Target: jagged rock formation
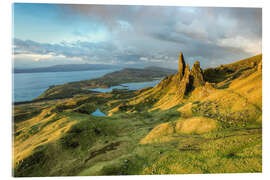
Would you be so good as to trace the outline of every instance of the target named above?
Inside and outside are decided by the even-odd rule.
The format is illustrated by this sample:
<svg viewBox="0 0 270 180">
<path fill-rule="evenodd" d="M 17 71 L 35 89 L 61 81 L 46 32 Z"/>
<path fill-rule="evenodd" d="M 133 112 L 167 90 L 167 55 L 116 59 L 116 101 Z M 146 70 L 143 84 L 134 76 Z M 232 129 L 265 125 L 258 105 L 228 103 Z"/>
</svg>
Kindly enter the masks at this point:
<svg viewBox="0 0 270 180">
<path fill-rule="evenodd" d="M 200 65 L 199 61 L 196 61 L 192 68 L 191 73 L 192 78 L 193 76 L 193 86 L 195 87 L 199 87 L 204 85 L 205 83 L 203 76 L 203 72 L 201 68 L 200 69 Z"/>
<path fill-rule="evenodd" d="M 183 99 L 184 95 L 185 95 L 191 90 L 192 86 L 191 87 L 192 81 L 191 83 L 192 79 L 190 77 L 190 72 L 189 67 L 187 64 L 185 67 L 184 75 L 182 79 L 180 79 L 180 83 L 178 83 L 178 91 L 177 93 L 181 99 L 182 97 Z"/>
<path fill-rule="evenodd" d="M 181 80 L 183 76 L 184 76 L 186 64 L 185 65 L 184 57 L 182 52 L 180 52 L 179 59 L 179 70 L 180 78 Z"/>
<path fill-rule="evenodd" d="M 167 110 L 181 103 L 186 103 L 187 101 L 205 98 L 209 96 L 217 91 L 219 91 L 220 87 L 229 88 L 231 83 L 233 79 L 230 77 L 234 77 L 236 73 L 245 74 L 244 78 L 245 77 L 258 68 L 258 73 L 262 73 L 261 72 L 259 64 L 261 60 L 262 56 L 260 55 L 250 58 L 236 62 L 232 64 L 222 66 L 223 68 L 218 67 L 216 68 L 209 68 L 203 71 L 200 67 L 200 63 L 198 61 L 193 65 L 191 71 L 184 60 L 184 57 L 182 53 L 180 53 L 179 60 L 179 67 L 180 71 L 173 75 L 169 76 L 165 78 L 158 84 L 154 87 L 142 92 L 137 96 L 130 100 L 128 104 L 132 106 L 143 107 L 147 104 L 152 106 L 151 111 L 158 109 Z M 256 65 L 251 72 L 250 66 L 251 62 L 255 62 Z M 227 79 L 231 79 L 228 83 Z M 236 80 L 235 84 L 238 84 Z"/>
<path fill-rule="evenodd" d="M 158 84 L 154 87 L 142 93 L 128 103 L 132 105 L 136 104 L 142 104 L 142 107 L 146 100 L 147 99 L 152 99 L 153 104 L 153 108 L 150 110 L 160 109 L 164 109 L 162 110 L 168 109 L 177 105 L 181 102 L 184 102 L 187 96 L 190 96 L 195 91 L 203 92 L 201 96 L 207 96 L 211 91 L 211 90 L 215 88 L 211 85 L 205 83 L 204 77 L 204 73 L 200 67 L 200 63 L 198 62 L 195 63 L 191 70 L 190 69 L 189 65 L 187 65 L 184 59 L 183 53 L 180 53 L 179 58 L 179 72 L 173 75 L 169 76 L 165 78 Z"/>
<path fill-rule="evenodd" d="M 197 60 L 190 71 L 188 64 L 187 66 L 186 63 L 185 64 L 183 53 L 181 52 L 179 56 L 179 73 L 177 74 L 179 82 L 178 85 L 178 90 L 177 94 L 178 94 L 180 98 L 182 98 L 195 88 L 198 87 L 206 85 L 203 77 L 203 72 L 201 68 L 200 69 L 200 64 Z"/>
</svg>

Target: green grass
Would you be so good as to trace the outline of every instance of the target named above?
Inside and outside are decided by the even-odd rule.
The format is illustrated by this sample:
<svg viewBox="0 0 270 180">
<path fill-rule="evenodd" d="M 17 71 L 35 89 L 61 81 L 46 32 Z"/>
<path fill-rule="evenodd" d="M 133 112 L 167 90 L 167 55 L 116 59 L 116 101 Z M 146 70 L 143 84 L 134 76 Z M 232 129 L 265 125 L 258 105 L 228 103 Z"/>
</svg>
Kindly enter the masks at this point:
<svg viewBox="0 0 270 180">
<path fill-rule="evenodd" d="M 230 173 L 235 172 L 239 173 L 248 172 L 261 172 L 262 168 L 261 164 L 262 160 L 261 134 L 261 130 L 246 130 L 244 129 L 239 132 L 235 132 L 232 130 L 226 132 L 226 135 L 221 132 L 217 132 L 209 134 L 205 134 L 202 136 L 187 137 L 187 141 L 182 140 L 186 137 L 179 138 L 180 141 L 174 140 L 174 147 L 160 155 L 156 155 L 154 163 L 144 169 L 142 174 L 171 174 L 194 173 Z M 163 147 L 163 144 L 159 145 Z"/>
<path fill-rule="evenodd" d="M 58 168 L 46 169 L 40 168 L 30 165 L 32 167 L 25 170 L 24 165 L 19 163 L 15 169 L 14 174 L 16 176 L 48 176 L 71 175 L 78 174 L 82 171 L 87 172 L 88 168 L 93 166 L 98 162 L 106 164 L 101 172 L 95 172 L 98 174 L 106 174 L 110 175 L 120 172 L 112 169 L 119 168 L 121 169 L 122 174 L 126 174 L 139 173 L 138 169 L 142 169 L 141 165 L 135 165 L 138 163 L 136 159 L 140 159 L 140 163 L 144 162 L 144 158 L 138 155 L 134 150 L 138 145 L 139 140 L 145 136 L 151 129 L 160 123 L 170 121 L 170 119 L 176 118 L 179 116 L 179 112 L 177 112 L 173 109 L 166 111 L 156 111 L 152 113 L 146 111 L 142 112 L 128 114 L 124 113 L 117 114 L 111 117 L 97 117 L 74 111 L 66 112 L 61 109 L 55 117 L 43 123 L 40 122 L 30 127 L 28 133 L 29 137 L 49 125 L 53 125 L 57 120 L 61 121 L 62 118 L 68 118 L 67 122 L 72 121 L 78 122 L 72 126 L 69 131 L 59 137 L 58 140 L 44 144 L 46 156 L 46 164 L 57 164 Z M 109 149 L 104 152 L 104 147 L 117 142 L 119 143 L 116 148 Z M 118 167 L 118 161 L 123 162 L 123 167 Z M 96 152 L 101 152 L 91 158 L 91 154 Z M 130 161 L 124 162 L 127 157 L 134 160 Z M 34 150 L 30 156 L 36 157 Z M 33 164 L 40 163 L 33 160 Z M 78 107 L 88 105 L 85 104 Z M 24 134 L 27 132 L 19 132 Z M 56 157 L 55 155 L 59 153 Z"/>
<path fill-rule="evenodd" d="M 139 144 L 139 141 L 148 134 L 151 129 L 159 124 L 179 118 L 180 114 L 177 110 L 181 105 L 166 111 L 157 110 L 153 112 L 125 113 L 119 113 L 110 117 L 96 117 L 76 112 L 61 112 L 61 118 L 67 117 L 78 122 L 70 128 L 71 129 L 56 141 L 41 146 L 35 149 L 29 157 L 15 168 L 14 176 L 59 176 L 80 175 L 84 176 L 93 175 L 113 175 L 148 174 L 168 174 L 191 173 L 212 173 L 235 172 L 261 172 L 261 129 L 235 129 L 231 128 L 202 134 L 192 134 L 188 135 L 174 134 L 175 138 L 171 141 L 144 145 Z M 35 130 L 36 126 L 29 128 Z M 44 166 L 48 168 L 41 168 Z"/>
</svg>

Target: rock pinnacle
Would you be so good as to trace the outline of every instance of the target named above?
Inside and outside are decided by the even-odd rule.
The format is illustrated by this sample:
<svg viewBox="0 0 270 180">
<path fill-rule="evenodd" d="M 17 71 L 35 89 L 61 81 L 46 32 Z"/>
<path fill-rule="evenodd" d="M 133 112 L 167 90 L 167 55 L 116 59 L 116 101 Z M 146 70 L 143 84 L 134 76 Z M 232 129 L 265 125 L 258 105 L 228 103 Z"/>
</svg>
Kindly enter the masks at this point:
<svg viewBox="0 0 270 180">
<path fill-rule="evenodd" d="M 186 64 L 185 65 L 184 57 L 182 52 L 180 52 L 179 59 L 179 72 L 181 76 L 181 78 L 184 76 Z"/>
</svg>

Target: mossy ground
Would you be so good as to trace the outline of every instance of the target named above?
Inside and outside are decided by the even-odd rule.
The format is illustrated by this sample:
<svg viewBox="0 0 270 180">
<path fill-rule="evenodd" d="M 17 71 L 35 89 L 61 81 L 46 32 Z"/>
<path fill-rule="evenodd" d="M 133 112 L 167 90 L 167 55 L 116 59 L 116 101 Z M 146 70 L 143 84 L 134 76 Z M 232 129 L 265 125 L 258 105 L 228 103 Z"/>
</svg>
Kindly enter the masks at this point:
<svg viewBox="0 0 270 180">
<path fill-rule="evenodd" d="M 262 112 L 261 97 L 261 71 L 248 68 L 235 78 L 225 80 L 229 86 L 218 86 L 219 81 L 216 88 L 195 90 L 181 102 L 164 102 L 174 99 L 174 94 L 169 90 L 159 91 L 162 85 L 153 88 L 136 91 L 104 93 L 96 93 L 84 94 L 71 98 L 16 105 L 14 110 L 13 147 L 13 169 L 15 177 L 28 176 L 56 176 L 123 175 L 146 174 L 175 174 L 198 173 L 229 173 L 262 172 L 262 125 L 261 118 Z M 95 117 L 90 114 L 98 108 L 109 116 L 105 117 Z M 235 71 L 234 66 L 228 66 L 231 71 Z M 244 69 L 242 63 L 235 64 Z M 164 87 L 172 90 L 174 87 Z"/>
</svg>

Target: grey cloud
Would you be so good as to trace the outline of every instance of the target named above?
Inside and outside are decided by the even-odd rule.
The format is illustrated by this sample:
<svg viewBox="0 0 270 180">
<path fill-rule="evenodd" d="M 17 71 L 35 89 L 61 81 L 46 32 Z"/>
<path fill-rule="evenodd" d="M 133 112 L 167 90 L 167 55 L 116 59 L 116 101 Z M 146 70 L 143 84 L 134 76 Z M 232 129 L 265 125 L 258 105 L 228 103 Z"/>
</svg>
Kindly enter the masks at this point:
<svg viewBox="0 0 270 180">
<path fill-rule="evenodd" d="M 40 43 L 32 41 L 24 41 L 17 39 L 14 40 L 15 48 L 15 53 L 38 53 L 42 54 L 51 53 L 58 55 L 61 54 L 67 57 L 78 57 L 82 58 L 86 61 L 93 59 L 103 62 L 115 62 L 120 63 L 135 62 L 142 63 L 140 59 L 142 57 L 146 58 L 153 63 L 159 59 L 163 60 L 169 66 L 174 67 L 177 60 L 178 52 L 183 51 L 187 61 L 191 64 L 196 60 L 200 60 L 202 65 L 206 67 L 210 65 L 218 65 L 254 55 L 242 47 L 238 47 L 228 44 L 220 44 L 219 41 L 229 38 L 235 38 L 240 37 L 250 40 L 251 43 L 258 44 L 262 37 L 262 13 L 260 8 L 224 8 L 184 7 L 141 6 L 98 5 L 59 5 L 59 12 L 65 15 L 65 19 L 70 19 L 75 14 L 87 22 L 102 26 L 110 32 L 110 40 L 103 42 L 95 43 L 84 41 L 78 41 L 70 43 L 64 42 L 57 44 L 52 44 Z M 119 21 L 127 23 L 131 28 L 123 29 Z M 84 33 L 79 30 L 72 33 L 78 36 L 84 36 Z M 159 54 L 159 58 L 155 57 Z"/>
<path fill-rule="evenodd" d="M 45 55 L 43 54 L 63 55 L 70 58 L 77 57 L 83 59 L 85 62 L 98 61 L 105 63 L 116 59 L 120 63 L 126 63 L 130 61 L 135 61 L 142 57 L 138 54 L 134 54 L 134 52 L 128 49 L 121 51 L 117 48 L 114 44 L 106 42 L 94 43 L 83 41 L 78 41 L 71 43 L 63 42 L 59 44 L 40 43 L 30 40 L 26 40 L 14 39 L 14 55 L 23 54 L 40 54 Z"/>
<path fill-rule="evenodd" d="M 130 23 L 134 28 L 137 33 L 154 34 L 159 34 L 155 31 L 161 31 L 169 28 L 172 33 L 179 33 L 184 34 L 188 37 L 198 39 L 203 28 L 209 35 L 204 39 L 213 41 L 217 38 L 240 35 L 251 37 L 255 39 L 261 38 L 261 25 L 262 21 L 261 10 L 260 8 L 220 8 L 216 7 L 212 8 L 202 7 L 183 7 L 149 6 L 143 6 L 97 5 L 60 5 L 66 10 L 77 13 L 81 15 L 96 19 L 101 23 L 107 24 L 108 28 L 113 31 L 119 27 L 116 26 L 118 20 L 124 20 Z M 183 30 L 194 22 L 198 22 L 194 28 L 192 25 L 190 29 Z"/>
</svg>

